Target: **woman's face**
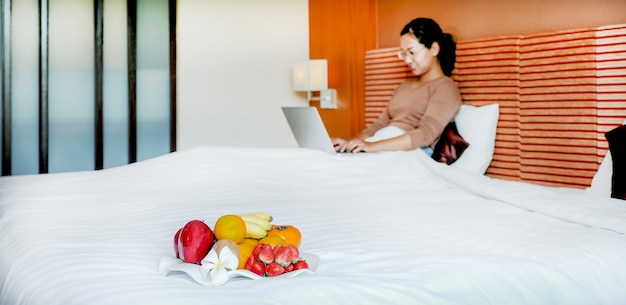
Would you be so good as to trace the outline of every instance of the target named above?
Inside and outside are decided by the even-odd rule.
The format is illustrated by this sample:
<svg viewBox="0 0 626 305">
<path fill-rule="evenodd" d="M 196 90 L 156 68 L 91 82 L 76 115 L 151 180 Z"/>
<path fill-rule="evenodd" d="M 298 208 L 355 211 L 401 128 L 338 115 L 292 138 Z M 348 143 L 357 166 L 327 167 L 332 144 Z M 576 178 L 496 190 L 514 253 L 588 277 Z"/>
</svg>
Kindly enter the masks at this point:
<svg viewBox="0 0 626 305">
<path fill-rule="evenodd" d="M 439 45 L 435 42 L 432 44 L 430 49 L 427 48 L 417 40 L 417 38 L 412 33 L 408 33 L 401 36 L 400 41 L 400 49 L 398 53 L 399 58 L 403 60 L 410 68 L 413 74 L 421 77 L 430 72 L 434 64 L 437 64 L 436 60 L 439 49 Z"/>
</svg>

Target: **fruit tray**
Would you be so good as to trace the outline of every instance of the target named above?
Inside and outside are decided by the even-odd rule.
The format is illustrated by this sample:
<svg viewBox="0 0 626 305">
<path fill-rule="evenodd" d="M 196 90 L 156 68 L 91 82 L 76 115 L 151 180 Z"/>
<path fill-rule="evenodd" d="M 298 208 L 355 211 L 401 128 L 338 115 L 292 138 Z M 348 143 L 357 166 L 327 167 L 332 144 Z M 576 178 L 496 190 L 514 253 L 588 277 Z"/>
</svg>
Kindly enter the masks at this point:
<svg viewBox="0 0 626 305">
<path fill-rule="evenodd" d="M 201 270 L 200 265 L 191 263 L 186 263 L 178 258 L 169 256 L 163 256 L 159 265 L 159 274 L 168 275 L 173 272 L 184 272 L 196 282 L 205 286 L 217 286 L 209 280 L 205 280 Z M 319 257 L 313 254 L 305 253 L 300 253 L 300 256 L 307 261 L 309 268 L 296 270 L 272 277 L 262 276 L 256 274 L 250 271 L 242 269 L 228 271 L 228 282 L 234 279 L 247 279 L 258 280 L 263 279 L 286 278 L 298 276 L 304 274 L 314 273 L 319 265 L 320 260 Z"/>
</svg>

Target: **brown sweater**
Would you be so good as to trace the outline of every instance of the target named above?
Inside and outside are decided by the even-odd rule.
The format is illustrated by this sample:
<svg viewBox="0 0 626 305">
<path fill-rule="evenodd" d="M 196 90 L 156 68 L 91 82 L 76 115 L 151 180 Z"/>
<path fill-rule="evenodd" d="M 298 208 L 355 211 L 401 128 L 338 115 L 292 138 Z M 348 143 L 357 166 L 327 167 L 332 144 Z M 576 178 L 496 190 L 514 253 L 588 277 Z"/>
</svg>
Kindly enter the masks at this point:
<svg viewBox="0 0 626 305">
<path fill-rule="evenodd" d="M 376 121 L 362 132 L 370 136 L 383 127 L 390 125 L 406 130 L 410 137 L 412 149 L 428 146 L 434 146 L 446 125 L 454 119 L 462 103 L 459 91 L 453 80 L 448 77 L 441 77 L 425 83 L 417 81 L 406 81 L 397 88 L 388 105 Z"/>
</svg>

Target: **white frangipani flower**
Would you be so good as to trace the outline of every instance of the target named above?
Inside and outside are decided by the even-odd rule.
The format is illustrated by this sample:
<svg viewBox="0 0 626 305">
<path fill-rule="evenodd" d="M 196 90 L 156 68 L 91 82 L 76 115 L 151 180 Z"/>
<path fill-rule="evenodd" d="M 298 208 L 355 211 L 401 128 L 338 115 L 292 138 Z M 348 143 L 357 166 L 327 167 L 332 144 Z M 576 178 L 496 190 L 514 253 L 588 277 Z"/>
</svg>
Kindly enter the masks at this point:
<svg viewBox="0 0 626 305">
<path fill-rule="evenodd" d="M 239 257 L 232 252 L 229 247 L 223 247 L 219 253 L 213 247 L 209 252 L 203 260 L 202 260 L 200 268 L 202 274 L 205 281 L 211 281 L 212 284 L 217 285 L 221 285 L 225 283 L 229 280 L 228 272 L 231 270 L 236 270 L 238 266 Z"/>
</svg>

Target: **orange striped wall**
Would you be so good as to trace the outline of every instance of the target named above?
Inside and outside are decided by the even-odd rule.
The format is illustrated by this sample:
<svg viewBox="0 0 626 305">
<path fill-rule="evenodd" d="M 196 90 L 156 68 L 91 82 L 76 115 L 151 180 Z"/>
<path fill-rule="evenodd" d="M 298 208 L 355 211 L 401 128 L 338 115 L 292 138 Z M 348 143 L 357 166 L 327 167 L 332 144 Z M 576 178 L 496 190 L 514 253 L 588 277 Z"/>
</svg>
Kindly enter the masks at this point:
<svg viewBox="0 0 626 305">
<path fill-rule="evenodd" d="M 501 16 L 500 10 L 490 5 L 469 4 L 459 0 L 436 2 L 404 0 L 392 3 L 378 0 L 309 0 L 310 44 L 310 58 L 327 58 L 329 62 L 329 86 L 338 90 L 339 109 L 320 111 L 331 136 L 350 137 L 356 135 L 377 115 L 373 113 L 385 105 L 385 99 L 405 72 L 402 64 L 394 61 L 398 31 L 409 19 L 416 17 L 414 8 L 418 7 L 421 14 L 438 20 L 444 29 L 462 39 L 458 44 L 458 61 L 454 76 L 466 103 L 478 105 L 496 101 L 500 103 L 501 114 L 496 141 L 496 153 L 487 175 L 516 180 L 528 180 L 551 185 L 586 186 L 608 149 L 603 134 L 623 121 L 626 115 L 626 28 L 622 25 L 594 27 L 599 24 L 622 23 L 626 15 L 622 13 L 625 2 L 609 0 L 583 4 L 593 6 L 593 12 L 580 5 L 566 6 L 538 1 L 538 5 L 549 5 L 545 18 L 537 19 L 536 5 L 513 1 L 505 6 L 515 12 L 515 19 L 496 23 L 506 27 L 494 27 L 493 18 L 476 19 L 475 15 Z M 499 31 L 525 36 L 510 36 L 486 35 Z M 571 12 L 584 12 L 584 18 L 571 19 Z M 550 38 L 542 34 L 529 34 L 543 31 L 559 38 Z M 548 29 L 579 28 L 573 31 L 555 31 Z M 588 44 L 582 50 L 576 47 L 580 43 Z M 473 14 L 466 13 L 468 4 Z"/>
<path fill-rule="evenodd" d="M 492 103 L 499 103 L 500 113 L 496 137 L 496 144 L 493 161 L 487 172 L 489 176 L 512 179 L 516 179 L 521 174 L 519 153 L 520 147 L 519 69 L 520 62 L 519 49 L 520 36 L 503 37 L 463 41 L 457 42 L 457 63 L 453 72 L 453 77 L 457 83 L 464 103 L 479 106 Z"/>
<path fill-rule="evenodd" d="M 404 80 L 412 76 L 411 72 L 403 62 L 397 59 L 397 48 L 388 48 L 386 49 L 377 49 L 368 51 L 365 56 L 365 121 L 366 125 L 371 124 L 385 108 L 396 87 Z"/>
<path fill-rule="evenodd" d="M 626 23 L 626 16 L 623 12 L 626 7 L 626 0 L 558 0 L 552 1 L 534 0 L 528 1 L 506 0 L 499 1 L 481 0 L 476 1 L 456 0 L 396 0 L 392 1 L 372 0 L 309 0 L 310 48 L 310 58 L 328 58 L 330 67 L 329 74 L 331 87 L 337 89 L 341 106 L 336 110 L 323 110 L 321 114 L 332 136 L 350 137 L 358 134 L 365 126 L 363 119 L 363 54 L 357 51 L 367 45 L 363 51 L 376 48 L 397 47 L 400 29 L 411 19 L 422 16 L 436 19 L 444 30 L 453 34 L 458 39 L 462 40 L 546 32 L 564 29 L 596 27 L 600 25 Z"/>
<path fill-rule="evenodd" d="M 596 33 L 596 58 L 597 112 L 598 120 L 596 137 L 600 143 L 598 151 L 598 162 L 600 162 L 608 150 L 608 145 L 604 139 L 604 133 L 612 129 L 617 125 L 622 123 L 626 117 L 626 25 L 609 26 L 599 27 Z"/>
<path fill-rule="evenodd" d="M 457 42 L 457 64 L 453 76 L 461 92 L 464 103 L 482 105 L 496 102 L 500 104 L 500 119 L 498 125 L 494 158 L 487 172 L 488 176 L 559 186 L 585 187 L 589 184 L 608 148 L 604 133 L 622 122 L 626 116 L 626 25 L 618 25 L 521 36 L 510 36 Z M 410 76 L 403 63 L 395 57 L 396 48 L 382 48 L 368 51 L 365 60 L 366 67 L 365 82 L 365 119 L 368 124 L 382 111 L 398 83 Z"/>
<path fill-rule="evenodd" d="M 582 29 L 553 33 L 530 35 L 520 41 L 520 136 L 522 140 L 520 149 L 521 165 L 525 170 L 521 173 L 521 180 L 536 180 L 554 183 L 566 183 L 578 177 L 581 185 L 589 185 L 597 166 L 596 147 L 596 88 L 595 65 L 595 29 Z"/>
</svg>

